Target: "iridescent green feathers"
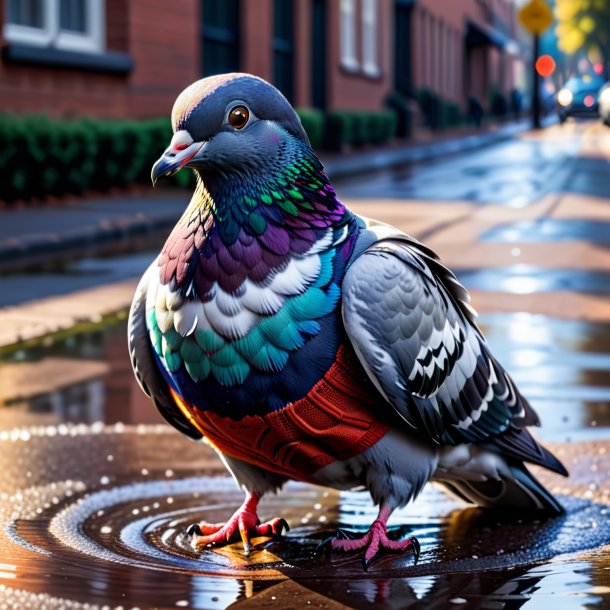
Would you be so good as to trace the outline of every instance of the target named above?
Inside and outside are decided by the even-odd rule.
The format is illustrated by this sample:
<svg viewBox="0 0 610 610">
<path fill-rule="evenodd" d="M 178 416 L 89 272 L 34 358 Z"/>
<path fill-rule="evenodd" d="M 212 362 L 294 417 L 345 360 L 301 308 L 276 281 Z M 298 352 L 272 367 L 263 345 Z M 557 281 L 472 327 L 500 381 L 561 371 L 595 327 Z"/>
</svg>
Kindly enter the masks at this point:
<svg viewBox="0 0 610 610">
<path fill-rule="evenodd" d="M 347 236 L 351 216 L 337 200 L 316 158 L 304 150 L 292 163 L 278 166 L 265 182 L 258 180 L 233 181 L 224 178 L 222 193 L 213 193 L 200 183 L 191 204 L 167 242 L 159 259 L 161 281 L 148 308 L 148 327 L 156 354 L 172 375 L 184 370 L 194 384 L 212 378 L 225 387 L 240 386 L 250 374 L 276 374 L 284 369 L 290 356 L 320 331 L 319 320 L 336 309 L 340 294 L 335 278 L 335 258 Z"/>
</svg>

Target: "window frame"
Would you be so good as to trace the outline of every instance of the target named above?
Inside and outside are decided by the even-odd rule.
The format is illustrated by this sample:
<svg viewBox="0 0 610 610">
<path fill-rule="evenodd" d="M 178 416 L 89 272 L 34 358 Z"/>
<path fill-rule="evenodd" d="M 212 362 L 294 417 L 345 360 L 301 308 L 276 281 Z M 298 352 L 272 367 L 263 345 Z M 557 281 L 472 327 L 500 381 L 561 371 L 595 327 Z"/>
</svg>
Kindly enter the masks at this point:
<svg viewBox="0 0 610 610">
<path fill-rule="evenodd" d="M 60 0 L 43 0 L 42 4 L 43 18 L 43 27 L 40 28 L 18 24 L 8 22 L 8 1 L 5 6 L 5 22 L 3 28 L 3 38 L 10 43 L 18 43 L 41 47 L 50 47 L 67 51 L 94 53 L 101 53 L 105 51 L 105 0 L 85 0 L 86 32 L 82 34 L 68 30 L 60 30 Z"/>
<path fill-rule="evenodd" d="M 357 5 L 356 0 L 340 0 L 340 62 L 342 67 L 346 70 L 352 72 L 358 71 L 360 67 L 357 54 L 357 25 L 356 21 L 357 13 Z"/>
<path fill-rule="evenodd" d="M 378 42 L 379 38 L 378 33 L 378 20 L 377 15 L 378 5 L 377 0 L 361 0 L 362 4 L 361 8 L 362 48 L 362 72 L 368 76 L 377 77 L 380 75 Z"/>
</svg>

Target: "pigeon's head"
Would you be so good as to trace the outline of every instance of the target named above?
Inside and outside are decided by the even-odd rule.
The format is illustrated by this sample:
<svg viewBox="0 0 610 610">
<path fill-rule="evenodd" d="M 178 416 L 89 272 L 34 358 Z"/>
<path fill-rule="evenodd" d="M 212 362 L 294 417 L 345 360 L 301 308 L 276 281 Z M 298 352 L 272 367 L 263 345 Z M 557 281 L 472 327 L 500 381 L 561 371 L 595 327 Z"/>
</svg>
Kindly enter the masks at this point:
<svg viewBox="0 0 610 610">
<path fill-rule="evenodd" d="M 195 168 L 205 179 L 214 176 L 268 171 L 287 151 L 300 146 L 309 147 L 309 141 L 297 115 L 285 97 L 274 87 L 262 79 L 248 74 L 230 73 L 201 79 L 188 87 L 178 96 L 172 111 L 172 126 L 174 134 L 169 146 L 152 168 L 151 177 L 154 184 L 159 177 L 172 175 L 184 167 Z"/>
</svg>

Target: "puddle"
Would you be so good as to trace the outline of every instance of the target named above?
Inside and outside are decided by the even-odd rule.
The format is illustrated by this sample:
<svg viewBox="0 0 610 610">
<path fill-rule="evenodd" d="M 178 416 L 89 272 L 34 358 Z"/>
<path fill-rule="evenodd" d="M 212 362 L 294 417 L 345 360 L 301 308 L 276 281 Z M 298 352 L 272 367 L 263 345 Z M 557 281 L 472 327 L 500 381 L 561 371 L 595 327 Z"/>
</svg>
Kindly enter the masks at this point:
<svg viewBox="0 0 610 610">
<path fill-rule="evenodd" d="M 560 144 L 552 139 L 538 140 L 515 139 L 488 147 L 466 152 L 454 157 L 443 158 L 430 162 L 400 166 L 387 170 L 368 173 L 364 177 L 335 182 L 339 196 L 360 199 L 364 198 L 411 199 L 426 200 L 432 203 L 436 201 L 468 201 L 500 204 L 515 208 L 522 208 L 532 204 L 550 192 L 572 192 L 574 186 L 578 192 L 607 195 L 607 180 L 594 179 L 599 173 L 601 165 L 608 162 L 592 158 L 579 158 L 575 168 L 575 155 L 579 146 L 579 138 L 563 134 Z"/>
<path fill-rule="evenodd" d="M 484 233 L 480 238 L 485 241 L 508 243 L 530 243 L 567 242 L 577 240 L 581 240 L 607 247 L 610 247 L 610 223 L 599 220 L 593 221 L 578 219 L 545 218 L 541 220 L 520 222 L 493 228 Z"/>
<path fill-rule="evenodd" d="M 519 264 L 506 267 L 483 269 L 457 269 L 453 270 L 460 281 L 470 290 L 490 290 L 518 294 L 526 294 L 557 291 L 567 291 L 600 295 L 610 295 L 610 272 L 574 269 L 552 269 L 530 265 Z"/>
<path fill-rule="evenodd" d="M 0 275 L 2 290 L 0 294 L 0 307 L 4 307 L 44 298 L 62 295 L 117 282 L 132 278 L 138 278 L 158 254 L 159 249 L 151 250 L 148 243 L 147 248 L 141 251 L 89 258 L 83 258 L 61 264 L 53 263 L 46 268 L 4 275 Z"/>
<path fill-rule="evenodd" d="M 0 399 L 0 607 L 90 608 L 108 606 L 219 608 L 243 604 L 333 608 L 333 600 L 354 608 L 427 608 L 431 607 L 534 608 L 560 603 L 565 610 L 608 602 L 607 577 L 610 552 L 607 522 L 607 440 L 610 436 L 610 329 L 603 325 L 555 320 L 527 314 L 481 315 L 481 324 L 497 356 L 538 411 L 545 425 L 539 432 L 546 439 L 563 442 L 561 457 L 577 463 L 568 487 L 555 488 L 569 512 L 565 517 L 544 521 L 522 521 L 463 507 L 430 485 L 413 506 L 394 514 L 391 523 L 400 535 L 415 534 L 422 544 L 422 557 L 415 567 L 411 556 L 386 556 L 364 574 L 356 557 L 310 558 L 317 543 L 339 527 L 363 532 L 376 513 L 366 494 L 345 493 L 292 483 L 280 494 L 263 499 L 261 518 L 283 515 L 293 530 L 281 541 L 258 540 L 254 556 L 244 559 L 240 543 L 223 549 L 193 552 L 183 534 L 186 525 L 200 519 L 224 521 L 241 501 L 241 495 L 208 446 L 186 440 L 163 423 L 134 381 L 126 352 L 124 323 L 16 353 L 0 363 L 0 375 L 21 366 L 35 383 L 2 384 Z M 567 439 L 590 441 L 573 445 L 579 456 L 572 455 Z"/>
</svg>

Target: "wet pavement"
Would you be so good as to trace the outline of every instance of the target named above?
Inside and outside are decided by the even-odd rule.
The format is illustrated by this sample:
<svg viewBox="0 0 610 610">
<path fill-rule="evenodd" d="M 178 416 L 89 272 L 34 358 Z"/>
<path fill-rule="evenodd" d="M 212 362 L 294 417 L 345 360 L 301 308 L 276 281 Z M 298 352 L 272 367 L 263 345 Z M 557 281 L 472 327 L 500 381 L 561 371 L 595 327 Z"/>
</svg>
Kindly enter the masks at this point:
<svg viewBox="0 0 610 610">
<path fill-rule="evenodd" d="M 481 323 L 497 356 L 508 367 L 543 419 L 542 436 L 571 468 L 581 469 L 569 482 L 554 476 L 545 477 L 569 511 L 565 518 L 536 522 L 468 509 L 431 487 L 412 506 L 395 514 L 392 521 L 400 534 L 415 534 L 422 544 L 422 557 L 416 567 L 410 556 L 383 558 L 365 575 L 358 559 L 342 556 L 311 558 L 316 545 L 337 527 L 363 532 L 376 514 L 366 494 L 341 493 L 294 483 L 262 503 L 261 516 L 284 515 L 293 529 L 283 541 L 259 540 L 256 552 L 246 560 L 239 544 L 223 549 L 194 553 L 183 534 L 187 525 L 203 517 L 212 521 L 224 520 L 241 501 L 240 493 L 207 446 L 187 441 L 161 422 L 133 380 L 124 346 L 125 322 L 12 354 L 0 367 L 0 375 L 9 368 L 47 372 L 31 389 L 22 383 L 0 391 L 0 466 L 3 486 L 0 495 L 0 601 L 15 609 L 44 602 L 48 608 L 97 606 L 223 608 L 236 601 L 286 608 L 286 601 L 301 599 L 292 607 L 332 607 L 331 599 L 353 607 L 431 607 L 462 599 L 488 607 L 518 608 L 534 600 L 547 603 L 550 590 L 572 608 L 598 600 L 608 584 L 593 562 L 610 562 L 610 552 L 599 549 L 610 542 L 607 520 L 610 419 L 610 335 L 607 327 L 517 314 L 482 316 Z M 484 605 L 485 601 L 510 599 L 510 606 Z"/>
<path fill-rule="evenodd" d="M 434 163 L 384 173 L 336 187 L 342 196 L 375 196 L 375 201 L 353 200 L 357 211 L 384 218 L 427 240 L 475 294 L 475 305 L 483 311 L 479 322 L 498 360 L 509 370 L 544 422 L 535 433 L 556 452 L 572 472 L 569 479 L 535 471 L 568 509 L 565 517 L 542 521 L 469 509 L 429 485 L 417 502 L 392 516 L 396 535 L 416 535 L 422 544 L 422 556 L 416 567 L 411 556 L 386 556 L 363 574 L 358 559 L 347 556 L 311 558 L 317 543 L 339 527 L 363 532 L 376 515 L 367 494 L 343 493 L 294 483 L 262 502 L 261 518 L 284 516 L 293 528 L 284 540 L 258 540 L 255 554 L 245 559 L 239 545 L 193 553 L 182 533 L 187 524 L 200 519 L 223 521 L 241 501 L 241 495 L 208 446 L 188 441 L 163 423 L 135 382 L 126 352 L 123 294 L 114 302 L 120 312 L 83 332 L 52 335 L 5 350 L 0 369 L 0 608 L 259 608 L 410 608 L 565 609 L 610 607 L 610 309 L 607 240 L 597 223 L 610 221 L 610 182 L 602 179 L 599 168 L 610 159 L 609 133 L 592 124 L 571 123 L 548 131 Z M 128 288 L 150 257 L 147 251 L 126 256 L 82 261 L 52 272 L 2 278 L 5 303 L 28 305 L 55 288 L 56 307 L 78 300 L 81 289 L 108 282 L 108 292 L 118 279 Z M 579 307 L 556 309 L 558 295 L 569 295 Z M 538 315 L 521 308 L 525 297 L 537 299 Z M 585 315 L 592 297 L 599 303 L 595 316 Z"/>
<path fill-rule="evenodd" d="M 607 195 L 607 184 L 605 179 L 607 168 L 605 159 L 584 158 L 574 159 L 580 148 L 583 128 L 582 124 L 572 123 L 566 126 L 550 128 L 550 133 L 556 134 L 557 140 L 551 135 L 541 139 L 516 138 L 488 147 L 482 147 L 467 154 L 458 154 L 450 160 L 440 159 L 424 164 L 414 164 L 379 172 L 373 177 L 365 175 L 358 179 L 350 178 L 345 185 L 338 183 L 337 188 L 344 197 L 369 199 L 378 197 L 435 201 L 454 200 L 466 200 L 484 204 L 499 203 L 516 208 L 527 206 L 548 193 L 573 190 L 574 176 L 579 177 L 583 171 L 587 173 L 587 181 L 578 180 L 577 192 L 581 191 L 602 196 Z"/>
</svg>

